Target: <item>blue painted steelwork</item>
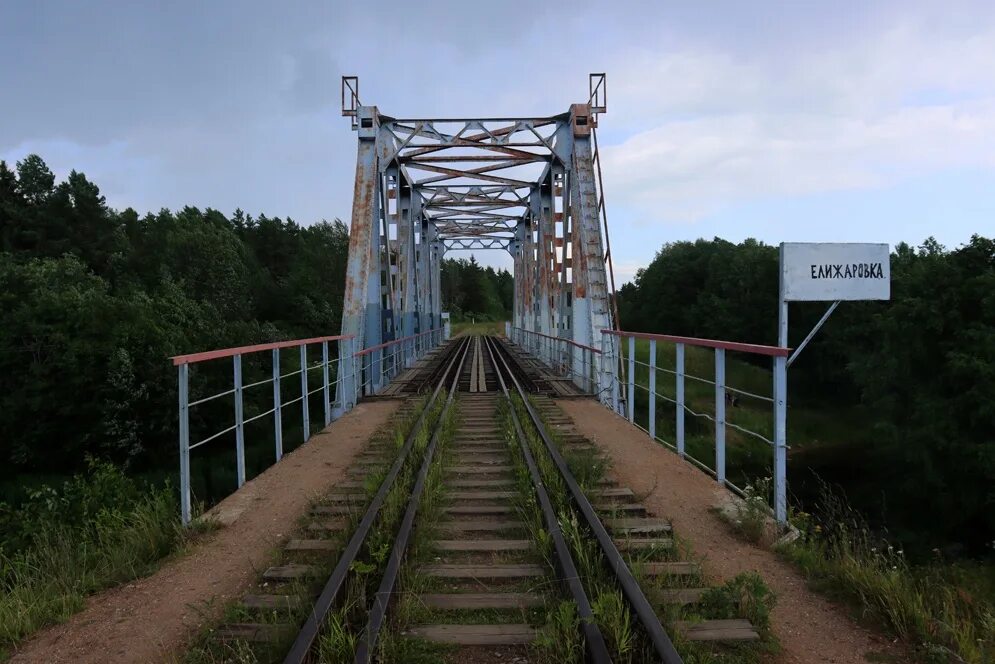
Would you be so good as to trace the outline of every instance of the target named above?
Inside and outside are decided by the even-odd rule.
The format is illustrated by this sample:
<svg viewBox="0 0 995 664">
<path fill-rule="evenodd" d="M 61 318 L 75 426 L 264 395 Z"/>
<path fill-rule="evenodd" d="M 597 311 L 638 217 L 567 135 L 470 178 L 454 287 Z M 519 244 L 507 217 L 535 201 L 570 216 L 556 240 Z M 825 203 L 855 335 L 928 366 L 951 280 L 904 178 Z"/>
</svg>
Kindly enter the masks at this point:
<svg viewBox="0 0 995 664">
<path fill-rule="evenodd" d="M 629 336 L 628 345 L 628 389 L 627 396 L 628 418 L 630 422 L 634 422 L 635 392 L 635 338 Z"/>
<path fill-rule="evenodd" d="M 791 349 L 786 348 L 681 337 L 602 330 L 603 343 L 601 350 L 580 345 L 568 340 L 510 326 L 510 340 L 542 360 L 552 356 L 547 349 L 550 341 L 555 341 L 561 348 L 570 347 L 581 350 L 581 357 L 601 355 L 601 363 L 590 362 L 579 374 L 569 365 L 549 364 L 554 373 L 572 376 L 576 384 L 583 385 L 595 365 L 616 370 L 609 385 L 599 386 L 596 392 L 602 403 L 649 434 L 653 439 L 671 448 L 680 455 L 715 477 L 721 483 L 741 495 L 744 491 L 728 480 L 726 473 L 725 443 L 727 427 L 765 442 L 773 449 L 774 485 L 774 516 L 781 525 L 787 521 L 786 489 L 786 418 L 787 414 L 786 361 Z M 772 358 L 772 397 L 756 394 L 726 384 L 726 351 L 765 355 Z M 731 394 L 767 402 L 773 404 L 772 438 L 729 421 L 726 416 L 727 398 Z M 685 414 L 711 421 L 715 425 L 714 446 L 715 457 L 714 468 L 686 452 Z M 714 353 L 714 380 L 686 373 L 686 349 L 688 345 L 712 349 Z M 715 414 L 694 411 L 686 402 L 685 388 L 687 379 L 713 385 Z M 659 398 L 674 405 L 676 440 L 672 443 L 658 436 L 656 428 L 656 402 Z M 647 393 L 649 403 L 648 421 L 644 427 L 635 417 L 635 391 L 637 387 Z M 657 365 L 658 344 L 661 340 L 675 346 L 675 361 L 673 370 Z M 673 374 L 675 382 L 675 399 L 657 391 L 657 372 Z M 648 339 L 650 347 L 649 362 L 637 361 L 635 354 L 635 339 Z M 649 373 L 648 386 L 637 385 L 635 379 L 636 365 L 645 366 Z M 621 344 L 608 344 L 604 340 L 611 337 L 627 341 L 625 357 L 611 356 L 612 351 L 618 354 Z M 622 390 L 626 392 L 626 405 L 621 409 L 619 397 Z M 620 366 L 627 366 L 626 378 L 617 371 Z"/>
<path fill-rule="evenodd" d="M 242 357 L 240 353 L 233 357 L 235 423 L 236 441 L 236 462 L 238 487 L 243 486 L 246 480 L 245 463 L 244 434 L 243 390 L 242 371 Z"/>
<path fill-rule="evenodd" d="M 595 132 L 598 114 L 606 112 L 604 74 L 590 76 L 589 102 L 571 105 L 566 113 L 543 117 L 495 118 L 396 118 L 360 102 L 356 77 L 342 78 L 342 111 L 358 134 L 358 151 L 342 333 L 355 336 L 366 349 L 394 339 L 442 327 L 439 265 L 446 251 L 496 249 L 512 252 L 515 269 L 514 326 L 587 345 L 596 343 L 600 329 L 614 325 L 606 275 L 607 240 L 598 223 L 604 215 Z M 550 364 L 574 364 L 573 373 L 579 375 L 586 361 L 594 364 L 598 385 L 609 386 L 599 355 L 549 341 L 541 347 Z M 379 391 L 378 377 L 390 372 L 380 350 L 363 357 L 363 373 L 374 378 L 361 384 L 365 394 Z M 407 349 L 399 354 L 402 365 L 410 361 Z"/>
<path fill-rule="evenodd" d="M 302 413 L 302 428 L 303 439 L 306 443 L 310 436 L 310 426 L 307 373 L 307 366 L 306 345 L 300 345 L 300 364 L 301 368 L 300 372 Z"/>
<path fill-rule="evenodd" d="M 675 421 L 676 437 L 676 451 L 681 457 L 685 456 L 686 445 L 685 436 L 685 347 L 683 343 L 675 343 L 676 405 Z"/>
<path fill-rule="evenodd" d="M 280 379 L 280 349 L 272 349 L 272 373 L 274 412 L 274 430 L 275 452 L 275 460 L 279 461 L 283 455 L 282 420 L 281 402 L 282 402 Z"/>
<path fill-rule="evenodd" d="M 716 478 L 719 483 L 726 484 L 726 462 L 725 453 L 726 431 L 725 368 L 725 349 L 718 348 L 714 350 L 715 372 L 715 415 L 714 419 L 715 431 L 715 464 Z"/>
<path fill-rule="evenodd" d="M 650 340 L 649 355 L 649 393 L 651 397 L 649 400 L 649 412 L 648 427 L 650 438 L 656 438 L 656 398 L 653 398 L 656 393 L 656 376 L 657 372 L 656 367 L 657 340 Z"/>
<path fill-rule="evenodd" d="M 191 495 L 189 481 L 190 474 L 189 421 L 189 364 L 180 364 L 178 369 L 179 448 L 180 468 L 181 519 L 184 524 L 190 523 L 191 515 Z"/>
<path fill-rule="evenodd" d="M 230 442 L 234 433 L 237 486 L 241 486 L 246 482 L 245 459 L 245 425 L 265 417 L 273 416 L 273 435 L 276 462 L 283 457 L 283 411 L 287 407 L 301 402 L 303 433 L 305 443 L 310 437 L 310 398 L 320 393 L 326 425 L 352 408 L 363 390 L 371 390 L 373 385 L 385 385 L 405 367 L 400 355 L 402 349 L 407 349 L 411 362 L 416 360 L 443 342 L 441 328 L 358 351 L 355 339 L 347 336 L 323 337 L 203 352 L 171 358 L 178 369 L 178 422 L 181 520 L 186 525 L 192 519 L 193 503 L 190 482 L 190 451 L 227 435 Z M 232 388 L 194 400 L 190 400 L 190 365 L 232 357 Z M 190 408 L 229 396 L 233 398 L 234 424 L 192 443 L 190 429 Z M 267 351 L 271 354 L 271 377 L 246 385 L 243 378 L 243 356 Z M 273 407 L 246 419 L 244 411 L 244 391 L 266 384 L 272 384 Z M 281 348 L 298 348 L 301 368 L 281 375 Z M 282 379 L 300 375 L 301 395 L 287 402 L 281 397 Z M 382 368 L 382 373 L 375 375 L 367 371 L 364 378 L 362 359 L 375 356 L 380 358 L 374 366 Z M 309 366 L 307 359 L 308 345 L 321 345 L 321 361 Z M 307 373 L 321 369 L 321 384 L 309 390 Z M 337 342 L 337 351 L 333 359 L 329 346 L 330 341 Z M 330 373 L 334 369 L 337 379 L 330 383 Z"/>
</svg>

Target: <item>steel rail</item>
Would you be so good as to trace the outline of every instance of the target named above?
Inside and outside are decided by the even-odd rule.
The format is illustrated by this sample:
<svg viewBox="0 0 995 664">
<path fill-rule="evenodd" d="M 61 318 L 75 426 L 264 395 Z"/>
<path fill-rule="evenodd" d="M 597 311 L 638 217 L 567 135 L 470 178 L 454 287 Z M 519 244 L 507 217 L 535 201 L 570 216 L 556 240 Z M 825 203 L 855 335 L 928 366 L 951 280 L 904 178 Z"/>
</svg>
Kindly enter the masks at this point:
<svg viewBox="0 0 995 664">
<path fill-rule="evenodd" d="M 366 511 L 312 609 L 284 660 L 284 664 L 302 664 L 309 660 L 311 650 L 324 620 L 341 591 L 351 567 L 368 535 L 396 478 L 404 465 L 424 422 L 445 382 L 445 378 L 454 365 L 457 358 L 453 357 L 445 372 L 409 433 L 401 450 Z"/>
<path fill-rule="evenodd" d="M 455 372 L 445 403 L 437 421 L 414 485 L 411 492 L 406 510 L 394 541 L 389 560 L 374 599 L 374 605 L 370 612 L 365 632 L 366 636 L 357 643 L 354 659 L 355 664 L 368 664 L 373 653 L 382 627 L 384 623 L 390 599 L 394 591 L 407 548 L 421 498 L 438 444 L 443 422 L 457 392 L 463 367 L 471 345 L 468 341 L 473 337 L 467 337 L 465 341 L 460 342 L 462 348 L 458 349 L 459 364 Z"/>
<path fill-rule="evenodd" d="M 652 607 L 600 519 L 571 472 L 562 456 L 550 437 L 540 417 L 528 400 L 520 383 L 502 355 L 502 363 L 506 366 L 532 422 L 546 449 L 571 493 L 575 504 L 597 540 L 602 551 L 619 583 L 624 596 L 651 640 L 654 650 L 664 664 L 684 664 Z"/>
<path fill-rule="evenodd" d="M 499 365 L 496 359 L 501 353 L 491 346 L 496 343 L 489 337 L 485 337 L 487 349 L 503 395 L 508 403 L 516 435 L 537 495 L 547 530 L 553 542 L 562 580 L 567 586 L 576 605 L 588 655 L 588 661 L 594 664 L 612 663 L 612 659 L 603 635 L 597 624 L 594 613 L 569 548 L 560 529 L 556 514 L 539 472 L 538 466 L 529 446 Z M 512 373 L 502 356 L 501 360 L 511 377 Z"/>
</svg>

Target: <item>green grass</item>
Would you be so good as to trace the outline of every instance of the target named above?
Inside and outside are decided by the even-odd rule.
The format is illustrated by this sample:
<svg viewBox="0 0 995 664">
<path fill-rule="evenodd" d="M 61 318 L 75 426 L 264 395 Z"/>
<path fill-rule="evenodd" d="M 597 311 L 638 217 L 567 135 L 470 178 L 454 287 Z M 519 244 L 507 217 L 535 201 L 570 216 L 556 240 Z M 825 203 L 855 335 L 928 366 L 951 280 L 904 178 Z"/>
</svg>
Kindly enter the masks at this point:
<svg viewBox="0 0 995 664">
<path fill-rule="evenodd" d="M 971 664 L 989 664 L 995 661 L 995 604 L 992 600 L 995 576 L 989 564 L 950 565 L 938 559 L 935 564 L 914 566 L 909 563 L 902 550 L 887 543 L 868 529 L 860 516 L 841 499 L 826 491 L 815 518 L 802 512 L 792 516 L 804 533 L 797 541 L 778 547 L 779 552 L 805 572 L 814 588 L 854 607 L 862 618 L 868 619 L 911 644 L 926 662 L 967 662 Z"/>
<path fill-rule="evenodd" d="M 280 587 L 278 592 L 300 600 L 296 608 L 289 611 L 258 612 L 245 610 L 237 599 L 224 606 L 221 621 L 213 618 L 186 653 L 184 660 L 190 664 L 212 664 L 216 662 L 280 661 L 296 635 L 293 626 L 301 624 L 309 614 L 312 601 L 339 560 L 341 550 L 354 532 L 366 509 L 352 512 L 346 518 L 347 526 L 335 538 L 339 545 L 338 552 L 288 555 L 280 549 L 272 552 L 271 561 L 273 565 L 291 562 L 311 564 L 318 568 L 320 574 L 307 582 L 297 582 Z M 349 576 L 316 642 L 315 650 L 320 662 L 351 662 L 356 641 L 366 624 L 368 601 L 375 591 L 380 578 L 378 571 L 382 568 L 392 542 L 394 526 L 402 510 L 413 473 L 412 466 L 427 444 L 426 427 L 430 427 L 441 408 L 441 401 L 436 401 L 416 436 L 410 456 L 387 496 L 367 541 L 353 565 Z M 261 622 L 285 625 L 289 628 L 283 637 L 270 644 L 250 644 L 236 640 L 223 642 L 213 637 L 216 625 L 238 622 Z M 397 453 L 404 444 L 427 400 L 425 397 L 407 413 L 395 415 L 390 424 L 376 432 L 369 442 L 385 444 L 387 449 Z M 386 477 L 393 458 L 370 468 L 363 481 L 364 505 L 368 505 Z M 298 531 L 303 531 L 312 519 L 309 509 L 297 520 Z"/>
<path fill-rule="evenodd" d="M 180 527 L 175 492 L 169 487 L 154 489 L 137 487 L 111 464 L 93 463 L 89 476 L 78 478 L 61 490 L 49 489 L 35 496 L 45 506 L 23 507 L 23 518 L 33 520 L 32 532 L 22 535 L 21 545 L 16 551 L 5 552 L 0 548 L 0 660 L 18 642 L 45 626 L 65 621 L 84 607 L 86 597 L 97 591 L 152 573 L 165 558 L 182 550 L 185 545 L 213 526 L 199 520 L 191 530 Z M 47 511 L 72 513 L 72 521 Z"/>
<path fill-rule="evenodd" d="M 416 572 L 415 566 L 432 554 L 431 546 L 435 533 L 431 525 L 438 522 L 444 497 L 442 482 L 443 470 L 448 458 L 448 445 L 454 433 L 459 416 L 459 402 L 456 398 L 439 423 L 438 442 L 418 505 L 417 524 L 408 543 L 395 592 L 398 597 L 380 633 L 376 647 L 377 661 L 387 664 L 391 662 L 436 662 L 448 648 L 401 635 L 404 627 L 420 619 L 424 610 L 414 599 L 423 580 Z M 440 395 L 416 448 L 416 462 L 411 465 L 413 477 L 416 468 L 420 467 L 430 440 L 428 434 L 432 429 L 431 423 L 439 418 L 447 394 L 444 390 Z M 407 506 L 414 481 L 397 486 L 398 510 L 396 516 L 387 522 L 395 527 Z M 387 555 L 377 561 L 377 572 L 374 576 L 378 583 L 391 549 L 389 545 L 384 550 Z M 351 650 L 345 650 L 349 656 L 342 659 L 322 657 L 321 662 L 352 661 Z M 365 627 L 365 612 L 362 620 L 353 625 L 353 634 L 360 634 Z M 383 528 L 385 537 L 389 535 L 391 546 L 395 535 L 396 527 Z M 337 639 L 342 642 L 348 632 L 340 629 Z"/>
<path fill-rule="evenodd" d="M 460 334 L 475 335 L 503 335 L 505 330 L 504 321 L 479 321 L 477 322 L 463 321 L 456 323 L 452 323 L 451 328 L 453 337 Z"/>
<path fill-rule="evenodd" d="M 851 443 L 856 439 L 863 440 L 870 425 L 868 414 L 858 407 L 814 407 L 802 402 L 790 402 L 787 437 L 790 446 L 795 452 L 818 446 Z M 726 432 L 726 477 L 739 488 L 771 475 L 773 450 L 770 444 L 728 426 Z M 676 405 L 669 400 L 676 400 L 676 344 L 658 342 L 656 358 L 656 435 L 672 447 L 676 445 Z M 705 381 L 715 382 L 715 354 L 711 349 L 685 346 L 685 406 L 693 412 L 713 417 L 715 413 L 715 386 Z M 745 361 L 742 354 L 726 352 L 726 386 L 769 399 L 772 393 L 772 373 L 770 368 Z M 773 438 L 773 420 L 772 405 L 769 401 L 736 393 L 737 405 L 726 403 L 726 422 L 760 434 L 769 440 Z M 686 452 L 714 472 L 715 468 L 715 431 L 713 421 L 685 412 Z M 635 423 L 648 430 L 649 408 L 649 341 L 637 339 L 635 345 Z M 628 341 L 621 343 L 621 352 L 628 372 Z M 628 387 L 622 385 L 623 398 Z"/>
<path fill-rule="evenodd" d="M 664 604 L 657 607 L 658 616 L 666 626 L 686 662 L 723 662 L 731 664 L 756 664 L 777 650 L 778 644 L 769 628 L 769 613 L 774 601 L 773 595 L 760 577 L 753 575 L 739 576 L 728 585 L 706 592 L 705 601 L 697 605 L 681 606 Z M 550 495 L 560 514 L 558 521 L 594 609 L 595 618 L 613 655 L 614 661 L 636 663 L 655 661 L 647 637 L 637 625 L 595 540 L 578 518 L 564 485 L 543 444 L 530 428 L 527 436 Z M 685 642 L 673 627 L 673 622 L 744 617 L 752 622 L 762 637 L 759 643 L 720 645 Z M 701 579 L 673 579 L 644 577 L 641 572 L 641 563 L 652 560 L 690 559 L 692 554 L 687 544 L 675 535 L 674 547 L 628 554 L 628 563 L 639 584 L 648 594 L 660 589 L 701 585 Z M 560 448 L 566 462 L 585 493 L 598 485 L 609 469 L 609 464 L 589 451 L 564 450 Z M 560 447 L 554 428 L 546 426 L 556 446 Z M 523 421 L 527 421 L 520 403 L 518 407 Z"/>
<path fill-rule="evenodd" d="M 925 659 L 932 661 L 959 661 L 982 664 L 995 660 L 995 567 L 985 563 L 953 565 L 938 560 L 935 564 L 913 565 L 866 526 L 862 517 L 841 501 L 828 495 L 820 501 L 818 523 L 804 515 L 794 519 L 807 533 L 804 539 L 782 547 L 781 552 L 805 571 L 817 589 L 850 605 L 861 615 L 915 646 Z M 739 510 L 734 526 L 745 539 L 758 544 L 771 543 L 769 520 L 771 446 L 733 429 L 727 429 L 727 477 L 746 490 L 746 503 Z M 810 408 L 803 404 L 791 406 L 788 421 L 788 441 L 793 450 L 851 445 L 869 435 L 869 416 L 859 407 Z M 771 395 L 771 371 L 737 359 L 727 353 L 726 385 L 764 396 Z M 771 438 L 773 420 L 769 402 L 742 396 L 737 407 L 726 406 L 727 420 Z M 714 470 L 714 424 L 687 414 L 687 452 Z M 657 350 L 657 392 L 670 398 L 676 397 L 675 377 L 660 368 L 674 369 L 674 345 L 660 343 Z M 686 380 L 686 403 L 693 411 L 714 415 L 714 385 Z M 714 353 L 706 349 L 686 347 L 686 373 L 714 380 Z M 674 405 L 658 397 L 657 410 L 657 435 L 672 445 L 676 439 Z M 648 386 L 649 368 L 637 363 L 649 363 L 649 342 L 636 340 L 636 385 Z M 645 428 L 648 421 L 648 392 L 636 387 L 636 422 Z M 627 358 L 628 343 L 621 348 Z"/>
</svg>

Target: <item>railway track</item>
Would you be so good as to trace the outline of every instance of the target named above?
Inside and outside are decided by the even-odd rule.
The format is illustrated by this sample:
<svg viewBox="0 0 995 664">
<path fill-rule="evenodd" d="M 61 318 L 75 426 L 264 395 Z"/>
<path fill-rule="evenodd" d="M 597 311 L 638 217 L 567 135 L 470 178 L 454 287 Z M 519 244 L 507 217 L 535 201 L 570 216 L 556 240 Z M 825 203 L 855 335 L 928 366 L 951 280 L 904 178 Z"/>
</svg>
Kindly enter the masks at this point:
<svg viewBox="0 0 995 664">
<path fill-rule="evenodd" d="M 526 374 L 498 339 L 475 336 L 455 339 L 425 369 L 434 382 L 424 397 L 407 399 L 396 420 L 404 436 L 381 435 L 353 464 L 351 477 L 315 505 L 299 536 L 288 540 L 282 563 L 265 570 L 258 592 L 246 596 L 234 620 L 219 628 L 212 638 L 233 654 L 247 642 L 257 659 L 298 663 L 317 661 L 533 662 L 537 643 L 558 658 L 599 663 L 619 661 L 619 634 L 605 631 L 605 602 L 619 596 L 619 617 L 638 627 L 639 652 L 626 654 L 626 661 L 682 662 L 653 604 L 693 601 L 703 590 L 681 586 L 669 595 L 643 591 L 647 579 L 697 578 L 695 565 L 674 560 L 669 522 L 651 518 L 629 490 L 599 478 L 593 485 L 578 480 L 571 468 L 573 456 L 597 465 L 597 450 L 578 437 L 550 431 L 568 423 L 549 400 L 530 401 Z M 743 624 L 684 629 L 684 639 L 754 639 L 756 632 Z"/>
</svg>

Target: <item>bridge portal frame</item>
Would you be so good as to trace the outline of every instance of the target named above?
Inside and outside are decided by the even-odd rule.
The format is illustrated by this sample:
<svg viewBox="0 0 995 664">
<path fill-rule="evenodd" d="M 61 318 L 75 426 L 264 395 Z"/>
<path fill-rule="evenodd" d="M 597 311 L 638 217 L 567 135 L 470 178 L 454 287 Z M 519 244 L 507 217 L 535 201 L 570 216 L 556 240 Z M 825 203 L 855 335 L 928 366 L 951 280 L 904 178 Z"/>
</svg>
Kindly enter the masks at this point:
<svg viewBox="0 0 995 664">
<path fill-rule="evenodd" d="M 595 131 L 600 113 L 606 112 L 606 78 L 603 73 L 590 75 L 588 101 L 570 105 L 566 112 L 544 117 L 395 118 L 360 102 L 358 76 L 342 77 L 342 115 L 349 117 L 358 139 L 356 175 L 341 334 L 354 336 L 360 348 L 368 348 L 404 336 L 442 328 L 440 262 L 449 250 L 501 249 L 512 255 L 515 285 L 513 310 L 514 326 L 588 346 L 601 343 L 601 329 L 616 329 L 607 228 Z M 598 358 L 596 373 L 601 394 L 611 389 L 614 371 Z M 586 359 L 582 353 L 566 352 L 556 360 L 579 373 Z M 364 372 L 382 361 L 374 352 L 364 359 Z"/>
</svg>

